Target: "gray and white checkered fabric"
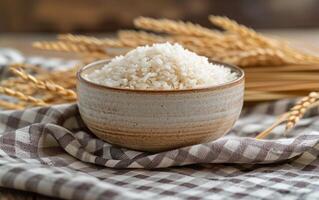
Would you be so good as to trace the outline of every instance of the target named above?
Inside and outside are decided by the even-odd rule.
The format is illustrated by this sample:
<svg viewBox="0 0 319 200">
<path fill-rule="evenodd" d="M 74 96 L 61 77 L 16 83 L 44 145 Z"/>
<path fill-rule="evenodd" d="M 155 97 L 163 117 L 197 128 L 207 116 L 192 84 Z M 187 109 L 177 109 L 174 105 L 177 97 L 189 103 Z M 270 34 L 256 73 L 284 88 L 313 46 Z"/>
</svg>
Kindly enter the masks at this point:
<svg viewBox="0 0 319 200">
<path fill-rule="evenodd" d="M 35 192 L 50 196 L 68 199 L 148 199 L 152 198 L 165 199 L 230 199 L 234 198 L 249 199 L 319 199 L 319 110 L 313 110 L 300 122 L 298 127 L 285 138 L 282 134 L 284 126 L 276 129 L 270 140 L 262 140 L 258 141 L 253 138 L 257 133 L 267 127 L 275 120 L 275 116 L 285 111 L 292 105 L 293 101 L 284 100 L 275 103 L 263 104 L 245 109 L 231 133 L 221 139 L 211 142 L 155 154 L 134 151 L 113 146 L 94 137 L 81 121 L 76 104 L 70 104 L 30 109 L 21 111 L 0 111 L 0 186 Z"/>
</svg>

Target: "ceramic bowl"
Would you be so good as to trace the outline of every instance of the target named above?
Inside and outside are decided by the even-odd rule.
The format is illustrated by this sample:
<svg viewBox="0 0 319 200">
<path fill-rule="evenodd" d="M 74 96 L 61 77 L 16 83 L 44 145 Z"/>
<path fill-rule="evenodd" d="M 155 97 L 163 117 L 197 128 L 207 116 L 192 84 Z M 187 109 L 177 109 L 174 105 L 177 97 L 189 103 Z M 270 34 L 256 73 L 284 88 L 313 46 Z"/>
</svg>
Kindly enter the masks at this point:
<svg viewBox="0 0 319 200">
<path fill-rule="evenodd" d="M 103 67 L 108 61 L 105 60 L 92 63 L 80 69 L 77 75 L 77 86 L 79 110 L 82 118 L 90 130 L 99 138 L 109 143 L 136 150 L 154 152 L 163 151 L 205 142 L 214 140 L 222 136 L 230 130 L 239 116 L 243 105 L 244 83 L 244 72 L 237 67 L 226 64 L 215 62 L 229 68 L 238 74 L 238 78 L 228 83 L 216 86 L 202 88 L 179 90 L 138 90 L 107 87 L 91 82 L 83 77 L 83 75 L 90 73 L 94 70 Z"/>
</svg>

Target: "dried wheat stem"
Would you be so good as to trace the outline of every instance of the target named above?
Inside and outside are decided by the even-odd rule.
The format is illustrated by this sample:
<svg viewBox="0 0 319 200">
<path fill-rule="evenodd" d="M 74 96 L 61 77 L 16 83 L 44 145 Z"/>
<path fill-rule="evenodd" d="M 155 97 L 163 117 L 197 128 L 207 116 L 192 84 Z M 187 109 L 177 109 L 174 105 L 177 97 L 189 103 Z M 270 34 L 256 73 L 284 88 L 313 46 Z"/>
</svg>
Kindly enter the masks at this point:
<svg viewBox="0 0 319 200">
<path fill-rule="evenodd" d="M 112 47 L 123 47 L 124 45 L 122 42 L 116 39 L 108 39 L 110 38 L 101 39 L 94 37 L 80 35 L 66 34 L 60 34 L 59 36 L 58 34 L 58 39 L 62 41 L 70 42 L 72 43 L 85 45 L 94 47 L 94 46 L 99 48 Z"/>
<path fill-rule="evenodd" d="M 257 46 L 261 45 L 262 46 L 279 46 L 283 44 L 278 42 L 279 41 L 272 40 L 261 35 L 254 31 L 254 30 L 247 27 L 243 25 L 238 24 L 237 22 L 226 17 L 216 16 L 211 15 L 210 17 L 209 15 L 209 20 L 215 25 L 220 27 L 226 30 L 241 35 L 243 40 L 244 39 L 250 38 L 257 42 Z"/>
<path fill-rule="evenodd" d="M 83 54 L 83 57 L 81 61 L 82 62 L 82 66 L 90 63 L 94 61 L 101 60 L 110 59 L 111 57 L 109 55 L 105 54 L 94 53 L 91 53 L 87 54 Z"/>
<path fill-rule="evenodd" d="M 299 95 L 287 93 L 285 92 L 279 93 L 275 92 L 271 92 L 257 91 L 253 89 L 250 89 L 245 91 L 245 101 L 257 101 L 276 100 L 286 98 L 292 98 L 297 96 Z"/>
<path fill-rule="evenodd" d="M 15 91 L 9 88 L 1 87 L 0 85 L 0 93 L 17 98 L 24 101 L 32 103 L 32 104 L 42 106 L 47 105 L 43 100 L 35 98 L 31 96 L 26 95 L 21 92 Z"/>
<path fill-rule="evenodd" d="M 54 83 L 46 82 L 38 80 L 37 78 L 24 72 L 23 70 L 19 70 L 14 68 L 11 68 L 12 72 L 17 75 L 23 79 L 27 81 L 31 81 L 37 88 L 43 89 L 61 95 L 65 98 L 69 100 L 75 100 L 77 97 L 76 93 L 74 91 L 67 89 L 66 89 L 63 87 Z"/>
<path fill-rule="evenodd" d="M 44 67 L 40 67 L 36 65 L 24 63 L 14 63 L 12 64 L 11 64 L 7 67 L 12 68 L 21 68 L 27 70 L 32 70 L 32 72 L 37 73 L 47 73 L 48 71 L 49 70 L 42 68 Z"/>
<path fill-rule="evenodd" d="M 165 37 L 151 33 L 150 33 L 143 31 L 124 30 L 123 30 L 122 30 L 117 33 L 119 40 L 124 39 L 135 39 L 139 41 L 156 42 L 164 42 L 170 39 L 167 37 Z"/>
<path fill-rule="evenodd" d="M 207 50 L 205 51 L 218 52 L 225 52 L 225 49 L 227 49 L 229 45 L 226 42 L 225 44 L 225 40 L 219 39 L 221 40 L 213 40 L 209 38 L 205 37 L 201 37 L 183 36 L 172 36 L 171 39 L 172 40 L 185 46 L 189 45 L 192 46 L 196 46 L 199 48 L 204 48 Z"/>
<path fill-rule="evenodd" d="M 286 121 L 286 119 L 288 115 L 289 114 L 286 114 L 282 115 L 268 128 L 262 132 L 257 135 L 256 138 L 257 139 L 262 139 L 266 137 L 270 134 L 272 130 L 285 121 Z"/>
<path fill-rule="evenodd" d="M 270 83 L 260 82 L 263 84 L 258 84 L 258 82 L 250 82 L 247 84 L 246 85 L 246 89 L 252 89 L 257 91 L 270 92 L 286 92 L 291 91 L 310 90 L 315 90 L 319 88 L 319 82 L 302 82 L 296 83 L 290 82 L 292 83 L 286 82 L 286 83 L 283 81 L 284 82 Z"/>
<path fill-rule="evenodd" d="M 212 29 L 205 28 L 197 24 L 195 24 L 188 22 L 177 21 L 166 19 L 155 19 L 144 17 L 139 17 L 134 20 L 134 25 L 139 28 L 143 29 L 157 32 L 161 32 L 176 35 L 186 35 L 190 36 L 205 37 L 218 38 L 222 35 L 219 32 L 211 30 Z"/>
<path fill-rule="evenodd" d="M 273 124 L 268 128 L 259 134 L 257 135 L 256 139 L 262 139 L 268 136 L 274 128 L 283 123 L 286 122 L 286 132 L 290 131 L 291 129 L 295 127 L 296 123 L 304 116 L 305 112 L 312 108 L 319 106 L 319 93 L 317 92 L 311 92 L 309 95 L 303 98 L 294 106 L 286 113 L 282 115 L 278 118 L 274 124 Z"/>
<path fill-rule="evenodd" d="M 71 52 L 83 53 L 90 52 L 88 53 L 94 52 L 98 52 L 106 54 L 102 47 L 84 45 L 82 44 L 77 44 L 61 41 L 57 41 L 55 42 L 35 42 L 32 46 L 39 49 L 48 50 L 60 51 Z"/>
<path fill-rule="evenodd" d="M 131 47 L 135 47 L 141 45 L 145 45 L 149 44 L 166 42 L 170 42 L 170 39 L 167 37 L 163 37 L 155 34 L 144 32 L 146 31 L 136 31 L 128 30 L 118 31 L 118 37 L 121 42 L 127 46 Z"/>
<path fill-rule="evenodd" d="M 311 105 L 315 103 L 319 98 L 319 93 L 317 92 L 311 92 L 309 95 L 301 99 L 296 105 L 291 108 L 288 114 L 286 125 L 286 131 L 288 131 L 292 129 L 296 124 L 304 115 Z"/>
<path fill-rule="evenodd" d="M 265 66 L 264 65 L 261 69 L 260 67 L 256 68 L 254 67 L 245 69 L 246 72 L 273 72 L 291 72 L 308 71 L 319 71 L 319 66 L 314 64 L 288 64 L 290 65 L 286 65 L 278 66 L 274 67 L 273 65 Z"/>
<path fill-rule="evenodd" d="M 319 62 L 319 58 L 318 56 L 308 55 L 299 52 L 289 47 L 284 47 L 283 49 L 285 52 L 287 56 L 291 57 L 294 61 L 294 63 L 299 64 L 318 64 Z"/>
<path fill-rule="evenodd" d="M 242 66 L 247 66 L 266 65 L 277 65 L 288 64 L 293 63 L 293 61 L 287 57 L 285 55 L 281 50 L 277 50 L 269 48 L 257 48 L 251 50 L 245 51 L 229 52 L 224 55 L 221 59 L 225 62 L 226 62 Z"/>
</svg>

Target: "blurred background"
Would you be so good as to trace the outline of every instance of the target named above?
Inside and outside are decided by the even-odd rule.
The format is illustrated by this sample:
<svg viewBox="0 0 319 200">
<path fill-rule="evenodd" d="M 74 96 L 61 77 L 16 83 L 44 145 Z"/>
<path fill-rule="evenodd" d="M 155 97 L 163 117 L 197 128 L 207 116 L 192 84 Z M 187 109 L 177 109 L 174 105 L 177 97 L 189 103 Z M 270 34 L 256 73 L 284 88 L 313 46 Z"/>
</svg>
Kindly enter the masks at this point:
<svg viewBox="0 0 319 200">
<path fill-rule="evenodd" d="M 119 29 L 132 28 L 132 19 L 138 16 L 163 17 L 174 19 L 189 20 L 206 26 L 210 26 L 207 17 L 209 14 L 224 15 L 234 19 L 239 22 L 254 28 L 260 29 L 303 28 L 312 28 L 319 27 L 319 0 L 151 0 L 65 0 L 61 1 L 53 0 L 0 0 L 0 10 L 1 14 L 0 23 L 0 32 L 74 32 L 78 33 L 109 32 L 113 32 Z"/>
</svg>

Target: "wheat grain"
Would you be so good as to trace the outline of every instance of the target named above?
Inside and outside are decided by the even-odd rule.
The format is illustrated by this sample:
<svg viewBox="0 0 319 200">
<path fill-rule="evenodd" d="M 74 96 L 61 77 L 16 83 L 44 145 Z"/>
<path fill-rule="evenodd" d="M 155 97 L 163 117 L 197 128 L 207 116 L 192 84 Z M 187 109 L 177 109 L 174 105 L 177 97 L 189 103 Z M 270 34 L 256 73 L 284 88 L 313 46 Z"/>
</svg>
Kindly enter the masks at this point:
<svg viewBox="0 0 319 200">
<path fill-rule="evenodd" d="M 209 20 L 215 25 L 220 27 L 228 31 L 235 33 L 239 35 L 244 39 L 251 39 L 250 42 L 252 45 L 256 42 L 256 46 L 263 47 L 271 47 L 275 46 L 276 47 L 284 45 L 284 43 L 264 37 L 263 35 L 259 34 L 252 29 L 247 27 L 243 25 L 238 24 L 237 22 L 226 17 L 216 16 L 211 15 L 210 17 L 209 15 Z"/>
<path fill-rule="evenodd" d="M 21 105 L 9 102 L 2 100 L 0 100 L 0 108 L 12 110 L 21 109 L 25 108 Z"/>
<path fill-rule="evenodd" d="M 319 106 L 319 93 L 317 92 L 311 92 L 309 95 L 303 98 L 299 101 L 298 101 L 296 105 L 291 108 L 287 113 L 285 113 L 279 117 L 278 118 L 271 126 L 256 136 L 256 139 L 262 139 L 268 136 L 274 128 L 275 128 L 279 125 L 285 122 L 286 124 L 286 133 L 296 126 L 297 122 L 303 117 L 306 112 L 307 111 L 312 108 L 315 107 Z"/>
<path fill-rule="evenodd" d="M 98 60 L 102 60 L 111 59 L 112 57 L 110 55 L 97 53 L 90 53 L 86 54 L 87 53 L 83 54 L 83 56 L 81 60 L 82 62 L 82 66 L 83 66 L 90 63 Z"/>
<path fill-rule="evenodd" d="M 163 37 L 155 34 L 144 32 L 146 31 L 137 31 L 127 30 L 123 30 L 118 32 L 118 36 L 119 40 L 123 42 L 125 44 L 130 43 L 134 44 L 130 46 L 134 46 L 143 45 L 149 44 L 165 42 L 169 42 L 171 40 L 167 37 Z"/>
<path fill-rule="evenodd" d="M 260 82 L 264 85 L 257 84 L 255 84 L 259 82 L 250 82 L 247 84 L 246 85 L 246 89 L 250 90 L 251 89 L 258 90 L 256 91 L 273 92 L 287 92 L 289 91 L 312 90 L 310 91 L 315 90 L 319 88 L 319 82 L 296 82 L 286 82 L 282 81 L 284 82 L 278 82 L 270 83 Z"/>
<path fill-rule="evenodd" d="M 244 51 L 240 51 L 230 52 L 226 53 L 224 57 L 222 57 L 223 61 L 229 63 L 235 64 L 243 67 L 246 66 L 267 65 L 281 65 L 293 63 L 293 61 L 288 57 L 280 50 L 278 50 L 267 48 L 257 48 L 252 50 Z"/>
<path fill-rule="evenodd" d="M 8 68 L 21 68 L 25 70 L 27 70 L 33 73 L 47 73 L 50 72 L 46 69 L 42 67 L 40 67 L 36 65 L 25 63 L 13 63 L 8 66 Z"/>
<path fill-rule="evenodd" d="M 27 81 L 31 81 L 37 88 L 46 90 L 57 94 L 60 95 L 66 99 L 71 100 L 75 100 L 77 96 L 75 92 L 71 90 L 65 88 L 61 86 L 50 82 L 46 82 L 38 80 L 37 78 L 31 75 L 26 73 L 22 70 L 14 69 L 16 68 L 11 68 L 11 71 L 15 74 Z"/>
<path fill-rule="evenodd" d="M 216 48 L 218 48 L 222 50 L 222 52 L 232 51 L 236 50 L 238 51 L 249 50 L 257 47 L 254 47 L 250 46 L 243 41 L 239 39 L 237 35 L 229 35 L 222 37 L 221 36 L 218 40 L 212 39 L 208 37 L 201 37 L 187 36 L 183 36 L 177 35 L 179 36 L 171 36 L 172 40 L 185 45 L 190 44 L 198 46 L 209 49 L 209 50 L 213 50 Z"/>
<path fill-rule="evenodd" d="M 21 92 L 12 90 L 12 89 L 0 86 L 0 93 L 20 99 L 20 100 L 32 103 L 32 104 L 42 106 L 47 105 L 43 100 L 35 98 L 31 96 L 26 95 Z"/>
<path fill-rule="evenodd" d="M 103 48 L 95 46 L 89 46 L 81 44 L 77 44 L 61 41 L 57 41 L 55 42 L 37 42 L 33 43 L 33 47 L 40 49 L 47 50 L 62 51 L 69 52 L 86 53 L 99 52 L 103 54 L 105 54 L 106 53 Z"/>
<path fill-rule="evenodd" d="M 58 34 L 58 39 L 62 41 L 70 42 L 72 43 L 85 45 L 99 48 L 104 47 L 125 47 L 125 45 L 120 41 L 116 39 L 111 39 L 107 38 L 103 39 L 99 39 L 95 37 L 85 36 L 81 35 L 65 34 L 60 34 L 59 36 Z"/>
<path fill-rule="evenodd" d="M 143 29 L 157 32 L 161 32 L 176 35 L 186 35 L 190 36 L 205 37 L 218 38 L 222 35 L 219 32 L 203 27 L 197 24 L 195 24 L 188 22 L 177 21 L 165 19 L 155 19 L 144 17 L 139 17 L 134 20 L 134 25 L 139 28 Z"/>
<path fill-rule="evenodd" d="M 289 47 L 284 47 L 283 50 L 287 56 L 288 56 L 293 60 L 295 64 L 318 64 L 319 62 L 319 57 L 317 56 L 307 55 L 303 53 L 297 51 Z"/>
<path fill-rule="evenodd" d="M 315 103 L 319 98 L 319 93 L 315 92 L 311 92 L 309 95 L 301 99 L 296 105 L 291 108 L 288 114 L 286 125 L 286 131 L 288 131 L 292 129 L 296 124 L 304 115 L 311 105 Z"/>
</svg>

